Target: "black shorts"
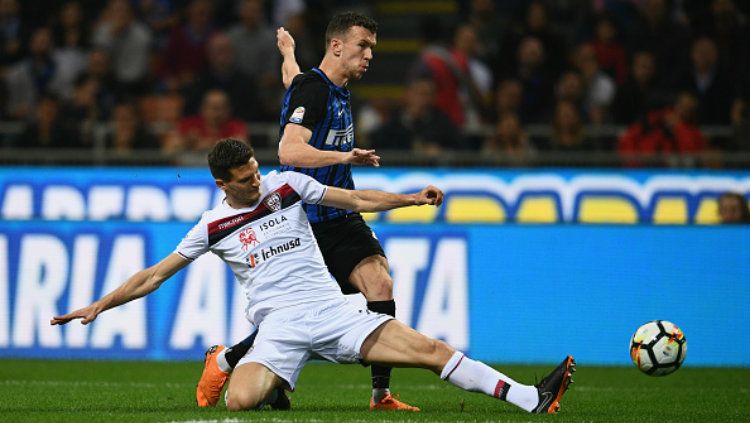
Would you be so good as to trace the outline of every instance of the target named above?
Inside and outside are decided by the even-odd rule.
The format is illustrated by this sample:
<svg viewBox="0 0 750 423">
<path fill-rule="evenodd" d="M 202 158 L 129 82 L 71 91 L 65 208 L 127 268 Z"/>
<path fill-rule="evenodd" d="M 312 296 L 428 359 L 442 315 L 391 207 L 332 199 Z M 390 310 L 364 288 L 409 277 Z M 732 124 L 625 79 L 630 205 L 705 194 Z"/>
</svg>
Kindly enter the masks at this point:
<svg viewBox="0 0 750 423">
<path fill-rule="evenodd" d="M 353 270 L 363 259 L 375 255 L 385 256 L 383 249 L 372 231 L 359 213 L 354 213 L 329 221 L 311 224 L 315 236 L 329 271 L 335 278 L 344 294 L 358 293 L 359 291 L 349 283 L 349 277 Z"/>
</svg>

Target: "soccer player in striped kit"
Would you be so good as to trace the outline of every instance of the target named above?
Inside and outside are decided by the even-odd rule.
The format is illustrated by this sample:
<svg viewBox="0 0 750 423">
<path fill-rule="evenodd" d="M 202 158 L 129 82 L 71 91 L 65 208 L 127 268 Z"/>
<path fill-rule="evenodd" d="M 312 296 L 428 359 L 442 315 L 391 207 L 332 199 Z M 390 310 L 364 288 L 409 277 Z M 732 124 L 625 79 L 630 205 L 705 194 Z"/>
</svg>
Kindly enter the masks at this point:
<svg viewBox="0 0 750 423">
<path fill-rule="evenodd" d="M 350 81 L 360 79 L 368 69 L 376 42 L 377 23 L 368 17 L 353 13 L 345 13 L 333 16 L 326 30 L 326 53 L 319 67 L 301 73 L 294 56 L 294 40 L 284 28 L 278 28 L 277 43 L 283 57 L 282 74 L 286 90 L 281 111 L 279 155 L 282 171 L 296 171 L 310 176 L 322 184 L 347 189 L 355 189 L 351 169 L 352 165 L 379 166 L 379 158 L 374 151 L 355 148 L 355 140 L 350 93 L 347 86 Z M 385 254 L 379 242 L 360 214 L 347 210 L 320 205 L 306 205 L 305 209 L 329 270 L 334 276 L 344 294 L 363 293 L 369 310 L 395 317 L 395 302 L 393 296 L 393 284 Z M 255 333 L 248 338 L 229 348 L 219 345 L 210 348 L 206 355 L 204 372 L 195 391 L 199 406 L 214 405 L 230 371 L 252 345 Z M 371 409 L 419 411 L 419 408 L 402 402 L 390 393 L 390 367 L 372 365 L 372 386 Z"/>
</svg>

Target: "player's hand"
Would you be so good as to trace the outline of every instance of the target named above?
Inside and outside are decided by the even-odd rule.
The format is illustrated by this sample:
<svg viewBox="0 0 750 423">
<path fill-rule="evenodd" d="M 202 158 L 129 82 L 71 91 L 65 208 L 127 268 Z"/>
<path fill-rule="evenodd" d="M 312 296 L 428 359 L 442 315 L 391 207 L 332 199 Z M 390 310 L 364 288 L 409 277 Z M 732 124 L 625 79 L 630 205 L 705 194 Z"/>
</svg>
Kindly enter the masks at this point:
<svg viewBox="0 0 750 423">
<path fill-rule="evenodd" d="M 295 42 L 293 38 L 289 32 L 283 27 L 279 27 L 277 30 L 277 46 L 281 55 L 285 57 L 289 54 L 294 53 L 295 49 Z"/>
<path fill-rule="evenodd" d="M 350 152 L 348 154 L 344 162 L 346 164 L 361 165 L 368 165 L 376 167 L 379 167 L 379 163 L 380 157 L 375 152 L 375 150 L 367 150 L 355 148 Z"/>
<path fill-rule="evenodd" d="M 429 185 L 416 194 L 416 205 L 429 205 L 440 206 L 443 201 L 444 193 L 439 188 Z"/>
<path fill-rule="evenodd" d="M 85 307 L 77 310 L 67 314 L 60 316 L 56 316 L 51 319 L 50 324 L 53 325 L 63 325 L 73 320 L 78 319 L 82 319 L 81 322 L 84 326 L 88 324 L 95 320 L 100 312 L 98 307 L 94 304 Z"/>
</svg>

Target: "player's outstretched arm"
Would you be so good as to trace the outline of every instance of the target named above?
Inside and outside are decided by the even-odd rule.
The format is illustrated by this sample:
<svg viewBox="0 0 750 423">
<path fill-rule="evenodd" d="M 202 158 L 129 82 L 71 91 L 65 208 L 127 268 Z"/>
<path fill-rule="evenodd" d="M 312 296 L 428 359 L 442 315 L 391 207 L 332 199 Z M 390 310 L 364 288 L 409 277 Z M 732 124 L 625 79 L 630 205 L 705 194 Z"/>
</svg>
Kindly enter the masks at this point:
<svg viewBox="0 0 750 423">
<path fill-rule="evenodd" d="M 51 325 L 62 325 L 76 319 L 82 319 L 81 323 L 85 325 L 93 321 L 102 312 L 146 295 L 157 289 L 164 281 L 183 268 L 189 263 L 174 252 L 155 265 L 136 273 L 126 280 L 121 286 L 90 305 L 67 314 L 53 317 L 50 322 Z"/>
<path fill-rule="evenodd" d="M 289 32 L 283 27 L 279 27 L 277 30 L 277 47 L 283 59 L 281 68 L 282 80 L 284 87 L 287 88 L 291 85 L 293 78 L 302 72 L 296 60 L 295 53 L 295 41 Z"/>
<path fill-rule="evenodd" d="M 339 164 L 368 165 L 379 166 L 380 157 L 372 150 L 354 149 L 348 152 L 320 150 L 308 144 L 313 132 L 304 126 L 288 122 L 284 128 L 284 132 L 279 145 L 278 155 L 280 164 L 303 168 L 316 168 Z"/>
<path fill-rule="evenodd" d="M 431 205 L 438 206 L 442 204 L 444 193 L 439 189 L 431 185 L 426 187 L 419 192 L 410 194 L 398 194 L 375 190 L 347 190 L 329 186 L 326 191 L 321 204 L 332 207 L 350 210 L 357 212 L 371 212 L 384 211 L 402 207 L 411 206 Z"/>
</svg>

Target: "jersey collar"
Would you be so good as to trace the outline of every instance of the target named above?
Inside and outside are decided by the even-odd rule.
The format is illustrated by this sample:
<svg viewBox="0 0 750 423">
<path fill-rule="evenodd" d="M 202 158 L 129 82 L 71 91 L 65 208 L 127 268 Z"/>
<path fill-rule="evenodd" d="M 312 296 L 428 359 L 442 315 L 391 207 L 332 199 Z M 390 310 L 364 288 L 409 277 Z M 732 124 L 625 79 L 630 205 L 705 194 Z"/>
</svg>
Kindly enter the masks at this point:
<svg viewBox="0 0 750 423">
<path fill-rule="evenodd" d="M 350 95 L 349 90 L 345 87 L 339 86 L 332 82 L 323 71 L 316 67 L 312 67 L 312 71 L 316 73 L 331 87 L 340 95 L 348 99 Z"/>
</svg>

